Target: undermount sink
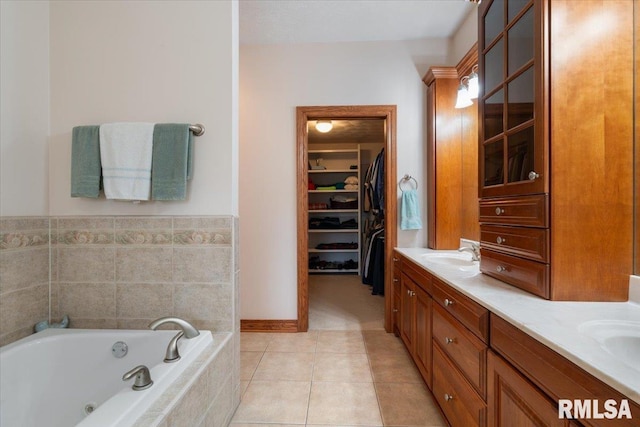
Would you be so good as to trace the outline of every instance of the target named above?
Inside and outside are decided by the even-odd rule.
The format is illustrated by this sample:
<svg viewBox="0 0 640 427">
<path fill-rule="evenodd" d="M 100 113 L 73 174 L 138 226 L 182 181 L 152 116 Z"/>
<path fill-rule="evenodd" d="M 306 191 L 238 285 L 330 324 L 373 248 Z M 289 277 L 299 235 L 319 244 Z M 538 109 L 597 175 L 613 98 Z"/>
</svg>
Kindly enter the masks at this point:
<svg viewBox="0 0 640 427">
<path fill-rule="evenodd" d="M 639 371 L 640 367 L 638 362 L 640 359 L 640 322 L 636 321 L 599 320 L 586 322 L 579 326 L 579 331 L 583 334 L 589 336 L 597 341 L 603 349 L 620 361 Z"/>
<path fill-rule="evenodd" d="M 427 263 L 434 264 L 441 267 L 445 267 L 460 272 L 464 272 L 471 275 L 474 275 L 479 272 L 479 263 L 471 260 L 471 255 L 467 253 L 448 252 L 446 253 L 428 253 L 421 255 L 422 259 Z"/>
</svg>

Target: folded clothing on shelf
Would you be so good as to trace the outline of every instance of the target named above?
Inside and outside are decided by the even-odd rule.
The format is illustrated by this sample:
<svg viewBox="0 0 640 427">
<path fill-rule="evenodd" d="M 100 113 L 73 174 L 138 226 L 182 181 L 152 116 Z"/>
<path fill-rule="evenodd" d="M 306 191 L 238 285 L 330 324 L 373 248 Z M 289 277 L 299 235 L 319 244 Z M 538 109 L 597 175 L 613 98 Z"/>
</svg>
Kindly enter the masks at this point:
<svg viewBox="0 0 640 427">
<path fill-rule="evenodd" d="M 310 210 L 325 210 L 329 209 L 329 205 L 326 203 L 309 203 L 308 208 Z"/>
<path fill-rule="evenodd" d="M 336 189 L 337 188 L 333 185 L 331 186 L 318 186 L 317 185 L 316 190 L 327 191 L 335 191 Z"/>
<path fill-rule="evenodd" d="M 358 202 L 357 198 L 352 197 L 334 196 L 336 197 L 331 197 L 330 201 L 330 205 L 332 209 L 358 209 Z"/>
<path fill-rule="evenodd" d="M 359 182 L 358 178 L 355 176 L 348 176 L 344 181 L 345 184 L 358 184 Z"/>
<path fill-rule="evenodd" d="M 357 229 L 358 225 L 357 220 L 353 219 L 346 220 L 341 222 L 339 218 L 335 217 L 326 217 L 322 218 L 309 218 L 309 229 Z"/>
<path fill-rule="evenodd" d="M 351 259 L 344 261 L 329 261 L 321 260 L 320 257 L 309 257 L 309 270 L 358 270 L 358 265 L 355 260 Z"/>
<path fill-rule="evenodd" d="M 358 244 L 355 242 L 345 243 L 340 242 L 336 243 L 323 243 L 316 245 L 316 249 L 324 250 L 339 249 L 358 249 Z"/>
</svg>

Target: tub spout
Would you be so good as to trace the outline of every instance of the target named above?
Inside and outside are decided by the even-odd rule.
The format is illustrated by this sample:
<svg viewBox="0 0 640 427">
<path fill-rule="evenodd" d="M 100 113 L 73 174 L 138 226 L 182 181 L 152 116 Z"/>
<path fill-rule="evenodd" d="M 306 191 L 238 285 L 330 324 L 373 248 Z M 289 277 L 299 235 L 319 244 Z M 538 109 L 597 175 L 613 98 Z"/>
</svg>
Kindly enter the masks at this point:
<svg viewBox="0 0 640 427">
<path fill-rule="evenodd" d="M 188 339 L 194 338 L 199 335 L 199 331 L 192 324 L 185 320 L 175 317 L 164 317 L 156 320 L 150 323 L 149 326 L 150 329 L 155 330 L 160 326 L 167 323 L 170 323 L 178 325 L 184 333 L 184 337 Z"/>
<path fill-rule="evenodd" d="M 152 386 L 153 382 L 150 375 L 149 369 L 144 365 L 140 365 L 127 372 L 122 377 L 123 381 L 126 381 L 130 379 L 135 376 L 135 380 L 132 389 L 137 391 L 144 390 Z"/>
</svg>

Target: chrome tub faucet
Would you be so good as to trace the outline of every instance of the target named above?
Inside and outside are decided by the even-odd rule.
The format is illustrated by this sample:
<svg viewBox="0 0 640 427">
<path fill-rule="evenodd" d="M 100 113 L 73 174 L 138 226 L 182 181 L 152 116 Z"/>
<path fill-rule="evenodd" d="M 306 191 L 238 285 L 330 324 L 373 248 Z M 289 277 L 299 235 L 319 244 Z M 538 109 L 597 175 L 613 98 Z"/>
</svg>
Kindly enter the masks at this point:
<svg viewBox="0 0 640 427">
<path fill-rule="evenodd" d="M 160 326 L 164 324 L 174 324 L 179 326 L 182 330 L 172 338 L 168 345 L 164 360 L 165 363 L 170 363 L 178 361 L 181 357 L 178 350 L 178 342 L 183 336 L 188 339 L 194 338 L 200 334 L 198 330 L 192 324 L 185 320 L 175 317 L 162 317 L 148 324 L 150 329 L 155 330 Z"/>
</svg>

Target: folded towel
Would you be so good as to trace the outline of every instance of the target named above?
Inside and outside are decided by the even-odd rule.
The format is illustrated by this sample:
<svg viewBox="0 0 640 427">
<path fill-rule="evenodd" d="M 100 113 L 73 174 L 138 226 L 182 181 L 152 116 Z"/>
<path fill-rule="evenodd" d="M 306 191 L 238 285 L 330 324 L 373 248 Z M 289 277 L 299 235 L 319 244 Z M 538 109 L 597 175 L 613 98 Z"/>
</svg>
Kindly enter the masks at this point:
<svg viewBox="0 0 640 427">
<path fill-rule="evenodd" d="M 83 197 L 96 198 L 99 196 L 101 171 L 99 131 L 99 126 L 78 126 L 73 128 L 72 136 L 71 177 L 71 197 Z"/>
<path fill-rule="evenodd" d="M 418 196 L 417 191 L 414 189 L 403 191 L 401 205 L 401 230 L 410 230 L 421 229 L 422 225 L 419 211 Z"/>
<path fill-rule="evenodd" d="M 192 135 L 189 129 L 189 124 L 156 124 L 153 133 L 153 156 L 151 176 L 151 196 L 153 200 L 186 200 L 187 181 L 189 177 L 191 160 Z"/>
<path fill-rule="evenodd" d="M 334 186 L 318 186 L 317 185 L 316 190 L 329 191 L 335 191 L 336 189 L 336 187 Z"/>
<path fill-rule="evenodd" d="M 358 184 L 345 184 L 344 189 L 350 191 L 358 190 L 359 186 Z"/>
<path fill-rule="evenodd" d="M 150 194 L 151 167 L 152 161 L 153 131 L 154 123 L 112 123 L 100 125 L 100 148 L 105 196 L 109 199 L 136 200 L 149 200 Z"/>
<path fill-rule="evenodd" d="M 359 182 L 357 177 L 355 176 L 350 176 L 346 178 L 344 182 L 346 183 L 344 184 L 358 184 Z"/>
</svg>

